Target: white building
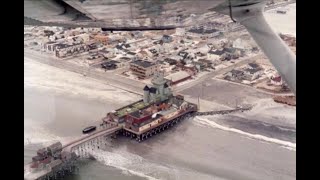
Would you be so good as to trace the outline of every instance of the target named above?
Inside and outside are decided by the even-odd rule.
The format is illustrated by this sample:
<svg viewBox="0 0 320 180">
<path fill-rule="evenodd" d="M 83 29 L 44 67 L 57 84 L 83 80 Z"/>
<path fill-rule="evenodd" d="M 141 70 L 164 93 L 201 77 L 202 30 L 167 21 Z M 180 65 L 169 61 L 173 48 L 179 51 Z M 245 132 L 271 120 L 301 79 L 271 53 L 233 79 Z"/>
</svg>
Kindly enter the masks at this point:
<svg viewBox="0 0 320 180">
<path fill-rule="evenodd" d="M 245 50 L 246 49 L 250 49 L 250 45 L 244 41 L 240 38 L 236 39 L 232 44 L 232 47 L 235 48 Z"/>
<path fill-rule="evenodd" d="M 248 68 L 245 70 L 245 74 L 249 77 L 251 77 L 250 80 L 254 80 L 259 78 L 260 77 L 262 73 L 261 69 L 252 69 Z"/>
<path fill-rule="evenodd" d="M 176 28 L 176 32 L 175 35 L 180 36 L 185 36 L 186 33 L 185 28 Z"/>
<path fill-rule="evenodd" d="M 207 59 L 209 60 L 216 61 L 214 60 L 219 60 L 220 58 L 224 53 L 223 51 L 217 51 L 219 50 L 214 51 L 210 50 L 207 54 Z"/>
<path fill-rule="evenodd" d="M 174 85 L 187 80 L 191 78 L 191 76 L 188 72 L 184 71 L 178 71 L 180 72 L 173 73 L 165 77 L 165 79 L 171 84 L 169 85 Z"/>
</svg>

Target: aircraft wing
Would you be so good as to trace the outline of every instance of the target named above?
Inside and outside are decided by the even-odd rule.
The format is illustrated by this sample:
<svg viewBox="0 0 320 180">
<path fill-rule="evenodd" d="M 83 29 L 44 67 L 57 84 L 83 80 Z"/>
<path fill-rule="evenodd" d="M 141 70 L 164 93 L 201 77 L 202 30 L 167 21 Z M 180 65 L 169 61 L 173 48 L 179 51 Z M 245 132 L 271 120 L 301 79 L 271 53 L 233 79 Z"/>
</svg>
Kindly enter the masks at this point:
<svg viewBox="0 0 320 180">
<path fill-rule="evenodd" d="M 197 22 L 204 22 L 209 20 L 199 14 L 208 14 L 208 18 L 210 18 L 210 14 L 214 13 L 212 9 L 226 0 L 24 0 L 24 21 L 25 25 L 39 25 L 54 26 L 77 27 L 97 27 L 111 29 L 136 29 L 140 30 L 159 29 L 170 29 L 178 27 L 183 27 L 193 25 Z"/>
</svg>

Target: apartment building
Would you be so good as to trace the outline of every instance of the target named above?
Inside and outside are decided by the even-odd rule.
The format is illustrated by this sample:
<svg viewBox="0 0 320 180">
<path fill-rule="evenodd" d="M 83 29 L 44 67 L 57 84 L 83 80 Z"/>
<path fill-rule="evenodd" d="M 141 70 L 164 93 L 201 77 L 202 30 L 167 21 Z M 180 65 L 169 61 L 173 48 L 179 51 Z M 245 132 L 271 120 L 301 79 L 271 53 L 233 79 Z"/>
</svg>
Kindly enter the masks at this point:
<svg viewBox="0 0 320 180">
<path fill-rule="evenodd" d="M 149 61 L 140 60 L 136 60 L 130 63 L 130 69 L 132 73 L 140 79 L 146 79 L 152 77 L 157 71 L 158 73 L 160 69 L 159 65 Z"/>
</svg>

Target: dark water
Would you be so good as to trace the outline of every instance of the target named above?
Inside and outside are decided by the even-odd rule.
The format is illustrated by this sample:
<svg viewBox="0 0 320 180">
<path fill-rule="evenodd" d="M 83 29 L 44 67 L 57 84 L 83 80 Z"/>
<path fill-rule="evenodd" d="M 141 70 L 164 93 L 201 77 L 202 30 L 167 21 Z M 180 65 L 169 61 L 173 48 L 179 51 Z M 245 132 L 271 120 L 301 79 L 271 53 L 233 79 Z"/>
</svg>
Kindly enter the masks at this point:
<svg viewBox="0 0 320 180">
<path fill-rule="evenodd" d="M 296 155 L 295 151 L 291 151 L 277 145 L 247 138 L 238 134 L 200 125 L 195 118 L 186 120 L 169 130 L 141 143 L 125 138 L 119 138 L 109 143 L 110 147 L 103 151 L 102 150 L 93 152 L 97 160 L 92 160 L 81 163 L 79 173 L 65 178 L 69 180 L 96 180 L 117 179 L 122 180 L 131 179 L 135 180 L 144 179 L 225 179 L 247 180 L 254 179 L 296 179 L 296 172 L 295 165 Z M 45 143 L 50 142 L 56 139 L 67 140 L 71 137 L 80 136 L 83 128 L 102 118 L 107 112 L 116 108 L 112 103 L 108 102 L 103 103 L 85 99 L 80 97 L 76 99 L 64 96 L 60 96 L 28 90 L 25 90 L 25 136 L 28 137 L 31 144 L 25 146 L 25 163 L 30 162 L 32 157 L 37 149 Z"/>
</svg>

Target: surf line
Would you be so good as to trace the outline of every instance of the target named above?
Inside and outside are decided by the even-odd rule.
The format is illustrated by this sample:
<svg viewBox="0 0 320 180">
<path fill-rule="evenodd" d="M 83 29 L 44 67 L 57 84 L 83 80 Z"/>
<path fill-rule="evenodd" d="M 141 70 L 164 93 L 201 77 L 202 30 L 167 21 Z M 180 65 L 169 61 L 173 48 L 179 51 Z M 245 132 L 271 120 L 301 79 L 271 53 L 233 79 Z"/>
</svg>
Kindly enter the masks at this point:
<svg viewBox="0 0 320 180">
<path fill-rule="evenodd" d="M 270 138 L 262 135 L 256 134 L 252 134 L 242 131 L 238 129 L 226 127 L 218 124 L 213 121 L 211 121 L 207 119 L 196 116 L 196 119 L 200 120 L 198 121 L 197 122 L 204 125 L 209 125 L 209 126 L 223 130 L 232 132 L 244 135 L 255 139 L 262 140 L 268 142 L 275 143 L 285 147 L 287 149 L 291 150 L 296 151 L 296 143 L 288 142 L 290 141 L 285 141 L 273 138 Z"/>
</svg>

